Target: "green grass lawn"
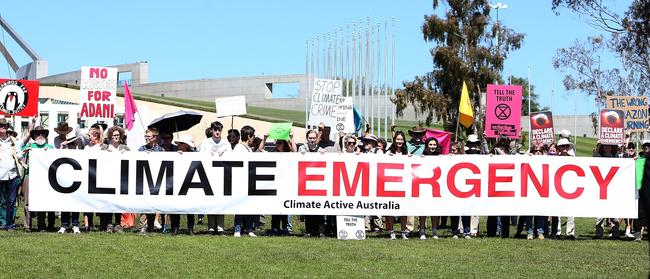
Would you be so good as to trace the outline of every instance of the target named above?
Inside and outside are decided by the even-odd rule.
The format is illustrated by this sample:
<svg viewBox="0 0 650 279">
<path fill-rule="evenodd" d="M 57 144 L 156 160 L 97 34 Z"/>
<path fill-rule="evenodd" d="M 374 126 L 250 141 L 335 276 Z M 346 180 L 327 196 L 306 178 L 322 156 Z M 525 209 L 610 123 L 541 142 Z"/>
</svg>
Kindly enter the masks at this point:
<svg viewBox="0 0 650 279">
<path fill-rule="evenodd" d="M 189 236 L 181 234 L 174 237 L 157 233 L 141 236 L 134 232 L 115 234 L 96 232 L 78 235 L 49 233 L 0 232 L 0 266 L 3 278 L 119 277 L 123 278 L 180 277 L 230 277 L 259 278 L 332 277 L 343 278 L 403 276 L 421 278 L 427 277 L 478 278 L 493 276 L 512 278 L 644 278 L 649 272 L 648 242 L 593 240 L 593 219 L 577 219 L 578 241 L 506 239 L 478 237 L 470 240 L 451 238 L 448 232 L 442 230 L 440 239 L 423 241 L 416 239 L 389 241 L 386 233 L 372 234 L 366 241 L 341 241 L 331 238 L 303 238 L 298 236 L 249 238 L 245 236 L 240 239 L 229 236 L 208 236 L 205 225 L 196 226 L 197 235 Z M 302 225 L 294 216 L 294 224 L 298 233 Z M 484 235 L 484 218 L 482 218 L 481 231 Z M 232 225 L 232 218 L 227 218 L 227 226 Z"/>
</svg>

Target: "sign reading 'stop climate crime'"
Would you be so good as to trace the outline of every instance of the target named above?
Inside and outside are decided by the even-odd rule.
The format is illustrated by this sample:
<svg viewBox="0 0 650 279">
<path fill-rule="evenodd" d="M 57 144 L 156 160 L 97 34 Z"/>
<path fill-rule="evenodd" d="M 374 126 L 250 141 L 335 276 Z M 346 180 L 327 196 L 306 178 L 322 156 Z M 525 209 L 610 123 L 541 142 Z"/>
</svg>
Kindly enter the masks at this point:
<svg viewBox="0 0 650 279">
<path fill-rule="evenodd" d="M 342 104 L 345 100 L 345 98 L 342 94 L 342 82 L 339 80 L 315 79 L 314 81 L 311 102 L 311 106 L 309 112 L 309 123 L 312 125 L 318 125 L 322 123 L 327 126 L 336 127 L 337 123 L 337 112 L 338 106 Z"/>
<path fill-rule="evenodd" d="M 102 119 L 110 119 L 114 118 L 115 112 L 117 78 L 117 68 L 99 67 L 93 67 L 83 66 L 81 72 L 80 95 L 80 117 L 87 119 L 89 118 Z"/>
</svg>

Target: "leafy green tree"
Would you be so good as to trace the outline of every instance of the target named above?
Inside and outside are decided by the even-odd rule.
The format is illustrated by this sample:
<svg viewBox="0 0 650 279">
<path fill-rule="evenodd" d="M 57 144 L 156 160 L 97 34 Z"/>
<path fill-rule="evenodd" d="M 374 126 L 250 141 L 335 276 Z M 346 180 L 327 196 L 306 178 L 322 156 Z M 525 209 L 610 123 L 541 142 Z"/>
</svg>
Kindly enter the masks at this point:
<svg viewBox="0 0 650 279">
<path fill-rule="evenodd" d="M 430 124 L 434 119 L 441 120 L 445 128 L 453 131 L 456 127 L 456 120 L 458 116 L 458 107 L 463 81 L 467 84 L 473 104 L 478 107 L 480 96 L 477 91 L 486 88 L 487 84 L 500 81 L 500 74 L 503 69 L 504 62 L 510 51 L 520 48 L 524 35 L 516 32 L 500 24 L 491 21 L 491 10 L 486 0 L 447 0 L 445 5 L 438 5 L 443 1 L 433 0 L 433 10 L 444 9 L 442 18 L 435 14 L 425 16 L 423 24 L 421 28 L 424 40 L 429 43 L 434 43 L 434 47 L 430 50 L 433 64 L 433 70 L 412 80 L 403 82 L 404 89 L 397 91 L 395 102 L 398 115 L 402 115 L 403 110 L 409 105 L 413 106 L 417 115 L 426 115 L 426 123 Z"/>
</svg>

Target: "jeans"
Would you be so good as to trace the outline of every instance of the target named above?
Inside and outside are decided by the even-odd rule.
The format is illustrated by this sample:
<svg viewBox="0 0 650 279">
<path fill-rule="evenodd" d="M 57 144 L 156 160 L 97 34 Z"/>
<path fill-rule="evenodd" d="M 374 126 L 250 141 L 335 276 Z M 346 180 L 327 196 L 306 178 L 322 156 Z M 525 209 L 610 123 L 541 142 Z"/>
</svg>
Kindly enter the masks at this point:
<svg viewBox="0 0 650 279">
<path fill-rule="evenodd" d="M 500 228 L 500 233 L 501 237 L 505 238 L 509 237 L 510 216 L 488 216 L 487 225 L 487 235 L 490 237 L 496 237 Z"/>
<path fill-rule="evenodd" d="M 62 212 L 61 215 L 61 227 L 68 228 L 69 228 L 71 224 L 74 228 L 74 226 L 79 227 L 79 217 L 80 213 L 78 212 Z"/>
<path fill-rule="evenodd" d="M 536 231 L 538 236 L 539 235 L 543 235 L 544 233 L 544 229 L 546 220 L 546 216 L 521 216 L 519 220 L 518 228 L 517 230 L 519 233 L 519 227 L 523 226 L 525 224 L 526 230 L 528 235 L 533 235 Z M 523 222 L 524 224 L 522 224 L 522 220 Z"/>
<path fill-rule="evenodd" d="M 236 233 L 242 231 L 242 227 L 243 227 L 245 231 L 251 232 L 254 230 L 254 226 L 255 218 L 258 218 L 259 215 L 235 215 L 234 217 L 234 221 L 235 225 L 234 230 Z"/>
<path fill-rule="evenodd" d="M 4 215 L 4 227 L 8 229 L 11 228 L 11 229 L 15 228 L 15 207 L 18 191 L 19 186 L 21 182 L 20 178 L 17 177 L 12 179 L 0 181 L 0 210 L 2 210 L 1 215 Z"/>
</svg>

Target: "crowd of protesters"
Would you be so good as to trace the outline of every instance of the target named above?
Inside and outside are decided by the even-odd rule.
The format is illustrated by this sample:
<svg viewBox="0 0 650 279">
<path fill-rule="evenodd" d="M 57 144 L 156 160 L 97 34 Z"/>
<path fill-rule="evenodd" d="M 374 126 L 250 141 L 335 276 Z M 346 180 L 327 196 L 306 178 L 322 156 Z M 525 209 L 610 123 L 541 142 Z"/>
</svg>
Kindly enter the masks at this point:
<svg viewBox="0 0 650 279">
<path fill-rule="evenodd" d="M 96 213 L 100 226 L 94 227 L 94 212 L 60 212 L 60 226 L 55 228 L 56 212 L 31 212 L 29 208 L 29 174 L 28 163 L 30 150 L 46 148 L 67 149 L 81 149 L 96 152 L 129 152 L 124 128 L 116 126 L 108 128 L 106 124 L 94 124 L 85 136 L 77 129 L 73 138 L 67 138 L 74 131 L 66 122 L 61 122 L 53 130 L 57 135 L 53 140 L 54 145 L 48 144 L 49 130 L 39 126 L 35 127 L 36 117 L 31 123 L 25 136 L 19 139 L 7 119 L 0 117 L 0 229 L 12 231 L 18 228 L 15 223 L 17 204 L 22 199 L 24 208 L 23 228 L 25 232 L 37 231 L 79 234 L 83 231 L 98 230 L 108 232 L 138 231 L 143 234 L 159 231 L 173 235 L 180 233 L 181 214 L 173 214 Z M 170 133 L 161 133 L 155 128 L 148 129 L 145 134 L 146 143 L 137 150 L 143 152 L 200 152 L 218 155 L 228 152 L 325 152 L 386 154 L 386 156 L 444 156 L 476 155 L 499 156 L 513 155 L 546 156 L 575 156 L 575 146 L 570 140 L 570 133 L 564 129 L 556 143 L 549 145 L 533 143 L 529 150 L 522 152 L 519 142 L 505 137 L 498 137 L 490 149 L 487 139 L 471 133 L 464 142 L 454 142 L 444 153 L 441 145 L 435 137 L 426 138 L 425 129 L 418 127 L 408 130 L 409 139 L 403 131 L 392 130 L 392 143 L 369 133 L 369 128 L 361 137 L 350 134 L 339 134 L 337 142 L 330 140 L 330 128 L 321 126 L 305 133 L 305 144 L 298 146 L 292 133 L 288 140 L 277 140 L 270 146 L 266 144 L 268 134 L 257 138 L 255 129 L 250 126 L 227 130 L 227 137 L 223 138 L 223 125 L 215 120 L 205 132 L 206 137 L 197 145 L 189 135 L 180 135 L 175 142 Z M 515 237 L 525 237 L 529 239 L 561 238 L 563 221 L 565 225 L 565 239 L 576 239 L 574 218 L 569 216 L 488 216 L 486 222 L 486 236 L 491 237 L 510 237 L 510 225 L 516 227 Z M 418 239 L 439 238 L 439 229 L 449 229 L 453 238 L 471 238 L 479 236 L 480 216 L 418 216 Z M 293 216 L 273 215 L 267 234 L 272 235 L 300 234 L 306 237 L 324 237 L 336 235 L 336 216 L 300 216 L 299 220 L 304 221 L 304 232 L 293 232 Z M 649 176 L 640 191 L 639 219 L 596 218 L 594 229 L 594 237 L 620 238 L 620 222 L 626 223 L 623 237 L 639 240 L 643 237 L 646 214 L 643 210 L 650 182 Z M 401 239 L 407 239 L 416 232 L 415 216 L 365 216 L 366 231 L 386 231 L 391 240 L 396 239 L 395 226 L 399 221 Z M 650 141 L 644 141 L 637 154 L 635 143 L 629 142 L 622 146 L 598 144 L 593 153 L 593 157 L 624 158 L 650 157 Z M 244 235 L 254 237 L 263 229 L 266 222 L 263 215 L 235 215 L 232 231 L 235 238 Z M 207 234 L 226 234 L 226 229 L 223 215 L 207 215 Z M 187 213 L 187 234 L 194 234 L 195 216 Z M 202 224 L 204 216 L 199 214 L 197 223 Z M 35 227 L 32 223 L 34 217 L 38 220 Z M 605 231 L 607 227 L 611 229 L 607 236 Z"/>
</svg>

